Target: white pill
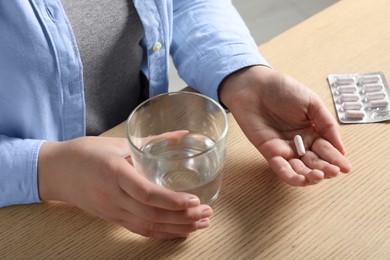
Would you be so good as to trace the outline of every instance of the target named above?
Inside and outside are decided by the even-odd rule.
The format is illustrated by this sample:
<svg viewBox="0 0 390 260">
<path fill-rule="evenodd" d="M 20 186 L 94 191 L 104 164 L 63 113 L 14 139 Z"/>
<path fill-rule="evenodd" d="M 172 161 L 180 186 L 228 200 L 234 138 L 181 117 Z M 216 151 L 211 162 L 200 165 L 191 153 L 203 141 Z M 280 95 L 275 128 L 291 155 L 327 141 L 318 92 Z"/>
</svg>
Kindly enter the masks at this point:
<svg viewBox="0 0 390 260">
<path fill-rule="evenodd" d="M 339 93 L 354 93 L 358 92 L 358 89 L 356 85 L 341 85 L 343 86 L 339 86 L 338 89 Z"/>
<path fill-rule="evenodd" d="M 340 97 L 340 101 L 343 102 L 358 101 L 360 99 L 359 95 L 355 94 L 341 94 Z"/>
<path fill-rule="evenodd" d="M 383 92 L 370 92 L 372 93 L 368 93 L 366 94 L 366 98 L 368 101 L 382 99 L 386 97 L 386 94 Z"/>
<path fill-rule="evenodd" d="M 389 101 L 385 99 L 381 100 L 373 100 L 369 102 L 370 107 L 372 108 L 376 108 L 387 107 L 389 105 Z"/>
<path fill-rule="evenodd" d="M 360 102 L 345 102 L 342 104 L 342 108 L 345 110 L 361 110 L 363 108 L 363 104 Z"/>
<path fill-rule="evenodd" d="M 345 117 L 346 119 L 355 120 L 360 120 L 364 118 L 365 114 L 363 111 L 350 110 L 345 112 Z"/>
<path fill-rule="evenodd" d="M 294 140 L 295 146 L 299 156 L 303 156 L 305 153 L 305 149 L 302 137 L 300 135 L 296 135 L 294 138 Z"/>
<path fill-rule="evenodd" d="M 381 80 L 381 76 L 379 75 L 365 75 L 367 76 L 362 76 L 360 81 L 364 84 L 367 83 L 375 83 L 383 81 Z"/>
<path fill-rule="evenodd" d="M 348 85 L 352 84 L 355 85 L 356 83 L 356 79 L 352 77 L 347 77 L 343 76 L 345 77 L 337 77 L 335 81 L 336 84 L 339 85 Z"/>
<path fill-rule="evenodd" d="M 383 84 L 379 83 L 374 83 L 372 84 L 366 84 L 363 86 L 363 90 L 366 92 L 375 92 L 383 90 Z"/>
</svg>

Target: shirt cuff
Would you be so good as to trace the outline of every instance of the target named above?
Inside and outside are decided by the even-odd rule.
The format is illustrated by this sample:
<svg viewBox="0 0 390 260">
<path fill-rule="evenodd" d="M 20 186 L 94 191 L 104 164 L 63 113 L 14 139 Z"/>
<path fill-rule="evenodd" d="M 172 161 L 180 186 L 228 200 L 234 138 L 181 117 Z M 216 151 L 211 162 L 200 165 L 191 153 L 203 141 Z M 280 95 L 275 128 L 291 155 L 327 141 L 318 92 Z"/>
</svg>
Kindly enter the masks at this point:
<svg viewBox="0 0 390 260">
<path fill-rule="evenodd" d="M 45 141 L 41 140 L 8 138 L 3 136 L 0 139 L 1 152 L 0 153 L 1 158 L 0 161 L 0 207 L 11 206 L 9 205 L 36 203 L 41 201 L 39 195 L 37 170 L 39 151 L 41 146 Z"/>
<path fill-rule="evenodd" d="M 197 64 L 202 66 L 197 66 L 194 74 L 194 78 L 191 79 L 190 85 L 195 86 L 197 90 L 219 102 L 218 89 L 222 81 L 231 74 L 243 68 L 256 65 L 260 65 L 269 66 L 268 62 L 262 57 L 258 51 L 254 52 L 250 50 L 248 52 L 248 47 L 245 45 L 241 48 L 236 45 L 223 47 L 223 50 L 216 53 L 211 53 L 208 55 L 203 57 Z"/>
</svg>

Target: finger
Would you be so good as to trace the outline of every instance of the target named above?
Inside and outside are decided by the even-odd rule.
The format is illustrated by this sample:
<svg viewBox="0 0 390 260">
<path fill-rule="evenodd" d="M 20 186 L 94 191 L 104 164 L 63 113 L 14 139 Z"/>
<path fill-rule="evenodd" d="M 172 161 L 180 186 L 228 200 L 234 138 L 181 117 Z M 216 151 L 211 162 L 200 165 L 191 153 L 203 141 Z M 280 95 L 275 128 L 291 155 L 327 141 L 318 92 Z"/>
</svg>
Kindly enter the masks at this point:
<svg viewBox="0 0 390 260">
<path fill-rule="evenodd" d="M 109 210 L 105 210 L 99 214 L 101 218 L 107 221 L 119 224 L 131 231 L 138 234 L 149 237 L 159 237 L 159 234 L 164 234 L 165 237 L 168 233 L 172 235 L 173 238 L 178 237 L 186 237 L 188 234 L 197 230 L 206 228 L 210 225 L 210 221 L 208 217 L 202 218 L 192 222 L 183 224 L 169 223 L 162 223 L 148 220 L 145 216 L 139 216 L 133 212 L 130 212 L 124 209 L 120 209 L 119 207 L 110 207 Z"/>
<path fill-rule="evenodd" d="M 189 130 L 178 130 L 176 131 L 168 132 L 158 135 L 151 136 L 140 138 L 138 138 L 134 139 L 134 143 L 138 146 L 136 147 L 142 147 L 146 144 L 153 140 L 159 139 L 164 140 L 170 140 L 170 142 L 179 142 L 183 137 L 189 133 Z"/>
<path fill-rule="evenodd" d="M 320 138 L 316 140 L 315 140 L 312 146 L 312 149 L 319 157 L 333 165 L 335 165 L 339 168 L 341 172 L 346 173 L 350 172 L 350 171 L 352 167 L 350 163 L 346 158 L 344 155 L 340 154 L 340 152 L 331 144 L 327 141 L 321 138 Z"/>
<path fill-rule="evenodd" d="M 200 201 L 198 197 L 192 194 L 171 191 L 151 182 L 140 174 L 124 159 L 119 166 L 118 164 L 119 169 L 115 171 L 118 175 L 118 184 L 123 191 L 136 200 L 143 204 L 169 210 L 183 210 L 187 208 L 196 207 L 200 205 Z"/>
<path fill-rule="evenodd" d="M 165 232 L 153 232 L 149 230 L 144 230 L 140 228 L 134 227 L 131 223 L 120 221 L 122 222 L 115 222 L 118 224 L 122 226 L 128 230 L 139 235 L 146 237 L 160 239 L 168 240 L 182 238 L 187 238 L 189 235 L 189 233 L 176 234 Z"/>
<path fill-rule="evenodd" d="M 189 130 L 176 130 L 178 131 L 167 132 L 157 136 L 156 137 L 164 139 L 174 139 L 179 140 L 183 137 L 189 133 Z"/>
<path fill-rule="evenodd" d="M 191 224 L 178 225 L 172 224 L 151 222 L 133 215 L 128 216 L 129 221 L 126 220 L 120 221 L 120 224 L 131 231 L 146 237 L 160 237 L 161 235 L 165 236 L 170 233 L 173 237 L 177 236 L 181 237 L 182 234 L 188 235 L 190 233 L 202 229 L 206 228 L 210 226 L 210 220 L 206 218 Z"/>
<path fill-rule="evenodd" d="M 322 171 L 314 169 L 315 170 L 313 170 L 309 168 L 299 159 L 294 158 L 294 159 L 289 160 L 289 162 L 295 172 L 304 176 L 305 176 L 309 184 L 316 184 L 320 182 L 324 179 L 324 174 Z"/>
<path fill-rule="evenodd" d="M 130 197 L 127 194 L 123 193 L 121 197 L 121 202 L 120 206 L 127 212 L 131 212 L 138 217 L 143 218 L 149 221 L 160 223 L 179 224 L 190 224 L 205 218 L 208 218 L 212 216 L 213 212 L 210 206 L 206 205 L 201 205 L 197 207 L 194 207 L 183 210 L 177 210 L 173 211 L 145 205 Z"/>
<path fill-rule="evenodd" d="M 268 160 L 270 166 L 273 170 L 282 180 L 291 185 L 296 186 L 303 186 L 307 185 L 307 181 L 305 177 L 305 176 L 296 173 L 290 164 L 283 158 L 279 156 L 276 156 Z"/>
<path fill-rule="evenodd" d="M 312 106 L 316 108 L 309 111 L 309 117 L 312 121 L 317 131 L 319 131 L 320 135 L 330 142 L 341 154 L 345 154 L 345 149 L 341 137 L 339 130 L 339 126 L 335 118 L 330 114 L 328 110 L 318 98 L 316 98 L 312 105 Z"/>
<path fill-rule="evenodd" d="M 323 172 L 326 178 L 330 178 L 335 177 L 339 174 L 340 170 L 341 169 L 337 166 L 333 165 L 322 159 L 318 157 L 315 153 L 311 151 L 307 151 L 306 153 L 301 159 L 305 164 L 308 167 L 312 169 L 316 169 Z"/>
</svg>

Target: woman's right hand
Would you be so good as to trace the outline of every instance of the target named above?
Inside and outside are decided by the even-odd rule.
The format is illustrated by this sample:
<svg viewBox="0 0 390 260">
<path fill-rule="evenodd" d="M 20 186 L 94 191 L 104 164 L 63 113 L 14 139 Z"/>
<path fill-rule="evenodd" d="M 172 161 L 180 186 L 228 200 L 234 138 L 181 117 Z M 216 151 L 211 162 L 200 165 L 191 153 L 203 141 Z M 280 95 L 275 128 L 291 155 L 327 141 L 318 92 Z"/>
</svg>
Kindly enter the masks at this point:
<svg viewBox="0 0 390 260">
<path fill-rule="evenodd" d="M 212 208 L 207 205 L 200 205 L 199 198 L 191 194 L 171 191 L 149 181 L 137 172 L 130 163 L 130 155 L 127 140 L 123 138 L 93 137 L 84 137 L 64 142 L 44 143 L 40 150 L 38 166 L 39 194 L 42 200 L 57 200 L 67 202 L 77 206 L 85 211 L 108 221 L 118 224 L 135 233 L 148 237 L 167 239 L 186 237 L 192 232 L 209 226 L 209 218 L 212 214 Z"/>
</svg>

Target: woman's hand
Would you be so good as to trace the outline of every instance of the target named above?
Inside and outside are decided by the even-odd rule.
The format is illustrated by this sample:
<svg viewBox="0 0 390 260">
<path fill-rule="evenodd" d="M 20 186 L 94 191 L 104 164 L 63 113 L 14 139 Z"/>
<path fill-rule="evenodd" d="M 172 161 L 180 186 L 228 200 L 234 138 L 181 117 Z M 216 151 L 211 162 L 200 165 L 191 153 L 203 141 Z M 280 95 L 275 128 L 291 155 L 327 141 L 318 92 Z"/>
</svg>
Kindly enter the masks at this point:
<svg viewBox="0 0 390 260">
<path fill-rule="evenodd" d="M 119 224 L 131 231 L 149 237 L 168 239 L 186 237 L 192 232 L 209 226 L 209 218 L 212 214 L 212 209 L 207 205 L 200 205 L 199 199 L 194 195 L 171 191 L 150 182 L 137 172 L 131 164 L 127 140 L 123 138 L 89 137 L 85 137 L 59 143 L 47 143 L 43 144 L 40 151 L 38 167 L 39 187 L 40 196 L 42 200 L 55 200 L 64 201 L 75 205 L 89 213 L 111 222 Z"/>
<path fill-rule="evenodd" d="M 326 178 L 336 177 L 340 172 L 347 173 L 351 170 L 351 165 L 344 155 L 345 151 L 341 139 L 337 123 L 320 99 L 315 93 L 302 84 L 288 76 L 284 75 L 264 66 L 253 66 L 239 71 L 226 78 L 220 88 L 220 99 L 229 109 L 248 138 L 266 159 L 276 174 L 283 180 L 291 185 L 300 186 L 317 183 Z M 296 150 L 293 139 L 296 134 L 301 135 L 305 144 L 306 154 L 300 158 Z"/>
</svg>

